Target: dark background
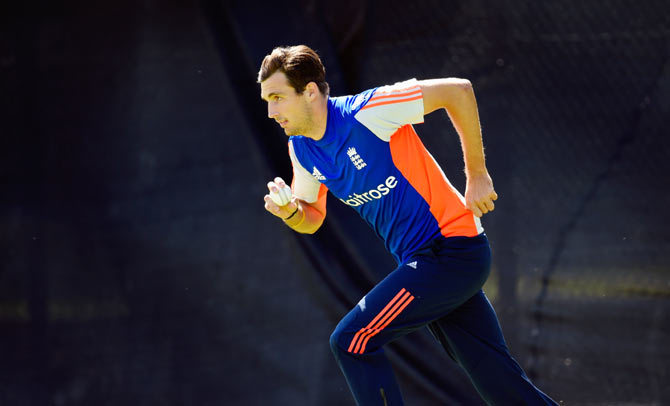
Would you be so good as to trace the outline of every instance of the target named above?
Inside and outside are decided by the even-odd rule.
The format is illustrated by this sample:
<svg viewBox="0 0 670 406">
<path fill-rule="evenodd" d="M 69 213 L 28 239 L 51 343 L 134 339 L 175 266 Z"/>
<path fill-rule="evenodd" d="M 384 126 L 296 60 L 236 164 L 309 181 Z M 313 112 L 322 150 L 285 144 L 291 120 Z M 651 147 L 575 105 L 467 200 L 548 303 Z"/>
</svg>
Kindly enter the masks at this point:
<svg viewBox="0 0 670 406">
<path fill-rule="evenodd" d="M 512 352 L 538 386 L 565 405 L 670 405 L 670 202 L 668 121 L 670 117 L 670 7 L 667 1 L 402 1 L 137 1 L 3 2 L 0 6 L 0 179 L 0 405 L 348 405 L 354 403 L 327 344 L 336 323 L 394 264 L 382 245 L 350 209 L 331 197 L 326 225 L 314 236 L 297 236 L 262 209 L 266 182 L 276 176 L 291 177 L 284 134 L 267 117 L 255 76 L 261 60 L 274 46 L 305 43 L 320 51 L 334 96 L 410 78 L 465 77 L 473 82 L 479 105 L 488 165 L 500 197 L 496 210 L 482 220 L 494 250 L 494 271 L 485 289 L 498 312 Z M 425 331 L 400 339 L 389 351 L 409 405 L 481 405 L 469 382 Z M 416 129 L 456 187 L 463 191 L 462 158 L 458 139 L 445 114 L 435 113 Z"/>
</svg>

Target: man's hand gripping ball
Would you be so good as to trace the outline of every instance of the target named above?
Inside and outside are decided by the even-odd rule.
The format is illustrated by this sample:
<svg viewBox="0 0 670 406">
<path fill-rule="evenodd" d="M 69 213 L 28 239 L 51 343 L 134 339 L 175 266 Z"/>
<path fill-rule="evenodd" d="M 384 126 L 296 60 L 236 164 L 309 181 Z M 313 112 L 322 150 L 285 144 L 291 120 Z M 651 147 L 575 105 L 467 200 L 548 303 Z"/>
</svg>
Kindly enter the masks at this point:
<svg viewBox="0 0 670 406">
<path fill-rule="evenodd" d="M 286 184 L 282 178 L 278 177 L 267 184 L 269 192 L 264 198 L 265 204 L 265 209 L 272 214 L 283 219 L 287 218 L 296 211 L 298 204 L 297 199 L 293 197 L 291 188 Z"/>
<path fill-rule="evenodd" d="M 291 201 L 292 195 L 292 191 L 289 186 L 285 185 L 285 186 L 277 191 L 276 192 L 274 188 L 270 189 L 269 195 L 272 200 L 275 204 L 279 206 L 283 206 L 287 204 Z"/>
</svg>

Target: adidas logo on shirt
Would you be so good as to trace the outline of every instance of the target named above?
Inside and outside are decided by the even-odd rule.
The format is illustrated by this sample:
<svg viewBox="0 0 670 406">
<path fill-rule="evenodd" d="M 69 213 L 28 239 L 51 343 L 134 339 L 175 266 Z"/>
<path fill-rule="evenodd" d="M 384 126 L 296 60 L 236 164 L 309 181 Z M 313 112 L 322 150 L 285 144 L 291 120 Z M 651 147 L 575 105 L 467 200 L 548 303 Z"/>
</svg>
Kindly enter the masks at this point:
<svg viewBox="0 0 670 406">
<path fill-rule="evenodd" d="M 313 170 L 312 175 L 316 180 L 321 181 L 326 180 L 325 176 L 322 175 L 319 170 L 315 167 L 313 167 Z"/>
</svg>

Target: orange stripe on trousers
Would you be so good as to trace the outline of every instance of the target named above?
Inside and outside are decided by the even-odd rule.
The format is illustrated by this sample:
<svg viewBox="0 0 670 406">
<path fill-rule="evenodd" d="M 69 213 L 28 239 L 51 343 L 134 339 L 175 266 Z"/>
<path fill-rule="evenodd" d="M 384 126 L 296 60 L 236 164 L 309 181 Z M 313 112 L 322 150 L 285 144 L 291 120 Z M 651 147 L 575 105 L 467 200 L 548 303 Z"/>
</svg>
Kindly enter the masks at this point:
<svg viewBox="0 0 670 406">
<path fill-rule="evenodd" d="M 378 319 L 382 317 L 387 310 L 391 307 L 406 290 L 403 287 L 396 295 L 381 311 L 368 325 L 357 332 L 354 337 L 347 351 L 351 353 L 360 335 L 364 333 L 376 323 Z"/>
<path fill-rule="evenodd" d="M 367 343 L 371 337 L 377 334 L 392 322 L 414 298 L 412 295 L 403 288 L 389 303 L 368 325 L 357 332 L 348 350 L 350 352 L 361 354 L 364 352 Z M 403 296 L 398 300 L 399 295 Z"/>
<path fill-rule="evenodd" d="M 376 334 L 379 330 L 379 326 L 385 323 L 386 321 L 410 295 L 410 293 L 406 292 L 401 299 L 397 301 L 394 305 L 372 328 L 368 328 L 366 332 L 361 335 L 359 341 L 353 352 L 361 354 L 363 350 L 359 351 L 359 348 L 364 347 L 363 343 L 366 342 L 369 337 Z"/>
<path fill-rule="evenodd" d="M 380 332 L 390 324 L 409 304 L 411 302 L 414 300 L 414 296 L 410 295 L 405 302 L 381 327 L 373 330 L 372 334 L 368 335 L 364 340 L 361 348 L 359 354 L 362 354 L 365 350 L 368 341 L 374 336 Z"/>
</svg>

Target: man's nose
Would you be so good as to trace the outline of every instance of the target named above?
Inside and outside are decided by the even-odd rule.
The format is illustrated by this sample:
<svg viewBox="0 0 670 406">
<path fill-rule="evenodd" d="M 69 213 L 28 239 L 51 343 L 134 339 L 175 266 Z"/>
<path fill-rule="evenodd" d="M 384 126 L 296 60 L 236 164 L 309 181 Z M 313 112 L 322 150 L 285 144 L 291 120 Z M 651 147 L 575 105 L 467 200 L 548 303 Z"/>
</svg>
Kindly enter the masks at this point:
<svg viewBox="0 0 670 406">
<path fill-rule="evenodd" d="M 268 117 L 272 119 L 274 119 L 278 114 L 276 110 L 269 104 L 268 105 Z"/>
</svg>

